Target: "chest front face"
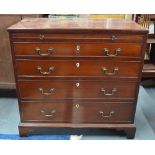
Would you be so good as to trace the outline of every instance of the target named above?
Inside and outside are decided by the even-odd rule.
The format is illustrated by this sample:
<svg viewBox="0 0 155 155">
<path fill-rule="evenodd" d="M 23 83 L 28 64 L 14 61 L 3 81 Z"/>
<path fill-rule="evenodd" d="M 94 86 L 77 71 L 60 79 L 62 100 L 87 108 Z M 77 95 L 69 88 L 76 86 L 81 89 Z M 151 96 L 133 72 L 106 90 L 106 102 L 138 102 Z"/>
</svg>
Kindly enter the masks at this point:
<svg viewBox="0 0 155 155">
<path fill-rule="evenodd" d="M 38 128 L 42 126 L 47 127 L 85 127 L 122 128 L 130 128 L 129 136 L 133 137 L 135 129 L 133 124 L 140 79 L 141 75 L 146 38 L 146 30 L 135 28 L 135 23 L 122 21 L 111 21 L 107 27 L 109 21 L 96 21 L 94 20 L 85 22 L 75 21 L 50 21 L 47 19 L 38 19 L 37 21 L 30 20 L 28 25 L 27 21 L 19 23 L 9 29 L 11 42 L 14 66 L 19 103 L 21 120 L 21 135 L 23 134 L 22 130 L 28 123 L 32 127 L 37 126 Z M 44 25 L 42 21 L 46 21 Z M 34 26 L 34 21 L 37 26 Z M 39 28 L 39 23 L 41 23 Z"/>
</svg>

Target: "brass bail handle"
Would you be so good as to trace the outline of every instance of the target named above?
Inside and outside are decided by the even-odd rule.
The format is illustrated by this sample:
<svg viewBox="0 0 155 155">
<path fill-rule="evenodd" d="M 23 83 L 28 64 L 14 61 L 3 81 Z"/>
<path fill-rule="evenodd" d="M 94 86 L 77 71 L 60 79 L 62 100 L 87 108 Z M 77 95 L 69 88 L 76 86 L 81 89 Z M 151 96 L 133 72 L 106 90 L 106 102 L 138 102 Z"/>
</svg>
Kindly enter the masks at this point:
<svg viewBox="0 0 155 155">
<path fill-rule="evenodd" d="M 44 71 L 42 71 L 42 67 L 41 66 L 37 66 L 37 70 L 43 75 L 49 75 L 53 70 L 54 72 L 54 67 L 52 66 L 48 68 L 48 72 Z"/>
<path fill-rule="evenodd" d="M 107 75 L 115 75 L 119 70 L 119 68 L 118 67 L 114 67 L 112 72 L 108 72 L 108 69 L 105 67 L 103 67 L 101 68 L 103 72 Z"/>
<path fill-rule="evenodd" d="M 38 88 L 38 89 L 41 93 L 43 95 L 48 96 L 52 94 L 55 90 L 55 88 L 48 89 L 50 90 L 47 92 L 44 91 L 43 88 Z"/>
<path fill-rule="evenodd" d="M 113 110 L 109 112 L 110 113 L 106 115 L 103 111 L 99 111 L 99 115 L 100 114 L 102 118 L 108 118 L 112 117 L 115 113 L 115 111 Z"/>
<path fill-rule="evenodd" d="M 49 47 L 47 50 L 47 53 L 41 53 L 41 49 L 38 47 L 36 47 L 35 50 L 38 55 L 43 56 L 49 56 L 52 52 L 54 49 L 53 47 Z"/>
<path fill-rule="evenodd" d="M 101 88 L 101 92 L 103 92 L 105 96 L 110 96 L 115 95 L 113 94 L 118 91 L 116 90 L 118 89 L 114 88 L 111 90 L 111 93 L 107 93 L 109 92 L 103 88 Z"/>
<path fill-rule="evenodd" d="M 55 115 L 56 111 L 57 110 L 53 109 L 48 113 L 44 110 L 42 110 L 40 111 L 43 116 L 48 117 L 53 117 Z"/>
<path fill-rule="evenodd" d="M 118 48 L 115 50 L 115 54 L 110 54 L 110 52 L 108 48 L 104 48 L 103 51 L 104 52 L 106 56 L 110 57 L 114 57 L 119 55 L 117 54 L 123 50 L 120 48 Z"/>
</svg>

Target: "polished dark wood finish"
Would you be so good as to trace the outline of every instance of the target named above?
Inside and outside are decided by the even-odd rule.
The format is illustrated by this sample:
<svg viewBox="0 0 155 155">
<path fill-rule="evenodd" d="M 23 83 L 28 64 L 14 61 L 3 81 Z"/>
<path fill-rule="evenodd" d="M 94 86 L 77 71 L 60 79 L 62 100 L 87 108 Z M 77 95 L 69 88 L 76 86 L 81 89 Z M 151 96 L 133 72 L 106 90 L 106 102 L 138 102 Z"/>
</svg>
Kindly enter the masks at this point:
<svg viewBox="0 0 155 155">
<path fill-rule="evenodd" d="M 133 99 L 137 96 L 135 96 L 136 90 L 136 84 L 135 82 L 125 81 L 124 82 L 118 81 L 105 81 L 77 80 L 67 80 L 69 81 L 61 80 L 44 80 L 37 81 L 39 80 L 32 81 L 26 80 L 28 81 L 18 81 L 19 91 L 20 89 L 20 95 L 21 99 L 42 99 L 46 100 L 53 99 L 67 99 L 65 98 L 72 99 L 116 99 L 127 99 L 125 100 Z M 116 91 L 112 90 L 116 89 Z M 104 89 L 105 91 L 102 90 Z"/>
<path fill-rule="evenodd" d="M 112 61 L 102 60 L 75 60 L 45 60 L 23 60 L 21 59 L 16 61 L 17 67 L 17 71 L 18 77 L 41 77 L 46 78 L 44 77 L 63 76 L 68 76 L 72 77 L 77 76 L 83 77 L 84 76 L 88 76 L 95 77 L 93 76 L 108 77 L 106 78 L 113 77 L 123 77 L 138 78 L 139 73 L 141 64 L 140 61 L 113 61 L 113 63 L 110 62 Z M 40 72 L 48 72 L 49 74 L 44 75 L 44 74 Z M 118 68 L 118 71 L 113 72 L 115 68 Z M 50 67 L 53 67 L 53 70 L 49 71 Z M 107 69 L 107 71 L 103 71 L 103 67 Z M 38 66 L 42 68 L 38 71 Z M 108 74 L 111 73 L 110 75 Z"/>
<path fill-rule="evenodd" d="M 94 126 L 94 123 L 44 123 L 46 122 L 42 123 L 38 122 L 37 123 L 29 122 L 19 123 L 19 128 L 20 136 L 24 137 L 29 135 L 29 131 L 31 130 L 35 131 L 34 130 L 38 128 L 39 125 L 39 128 L 100 128 L 111 129 L 115 129 L 119 131 L 122 130 L 125 132 L 128 139 L 133 139 L 135 135 L 136 129 L 135 125 L 133 124 L 129 124 L 123 123 L 125 124 L 111 123 L 113 124 L 107 123 L 109 124 L 105 123 L 96 123 Z"/>
<path fill-rule="evenodd" d="M 39 43 L 15 43 L 14 45 L 15 51 L 15 55 L 18 57 L 22 56 L 26 57 L 39 57 L 37 58 L 54 57 L 108 57 L 104 51 L 104 48 L 107 48 L 109 50 L 109 54 L 111 54 L 115 55 L 117 50 L 120 49 L 117 56 L 114 57 L 118 58 L 116 57 L 130 58 L 128 57 L 135 58 L 141 58 L 141 46 L 140 44 L 128 43 L 127 44 L 121 43 L 112 43 L 114 44 L 108 43 L 104 43 L 100 41 L 96 42 L 87 42 L 77 41 L 73 42 L 73 41 L 67 44 L 63 42 L 57 42 L 43 43 L 45 44 Z M 50 47 L 52 49 L 50 53 L 49 51 Z M 36 50 L 38 47 L 39 51 Z"/>
<path fill-rule="evenodd" d="M 65 40 L 65 42 L 72 42 L 70 41 L 79 42 L 100 42 L 98 41 L 105 43 L 122 43 L 120 42 L 127 43 L 142 43 L 143 41 L 143 35 L 138 35 L 140 34 L 134 35 L 130 31 L 130 35 L 123 34 L 123 31 L 122 34 L 114 33 L 111 31 L 108 32 L 108 29 L 106 32 L 102 32 L 102 30 L 94 31 L 81 30 L 78 30 L 77 28 L 76 32 L 77 30 L 76 34 L 71 31 L 68 32 L 68 35 L 66 30 L 59 32 L 61 30 L 58 30 L 58 33 L 56 30 L 50 31 L 51 30 L 46 30 L 46 32 L 42 30 L 40 30 L 38 34 L 36 30 L 36 33 L 28 33 L 29 31 L 26 33 L 28 34 L 22 33 L 14 33 L 12 37 L 14 43 L 18 43 L 23 42 L 27 43 L 36 42 L 64 42 L 64 38 Z M 52 34 L 52 35 L 50 34 L 51 32 Z M 63 34 L 58 34 L 61 33 Z M 71 34 L 72 33 L 74 34 Z M 81 33 L 83 34 L 80 34 Z M 102 34 L 103 33 L 105 34 Z"/>
<path fill-rule="evenodd" d="M 126 35 L 130 35 L 130 33 L 137 34 L 135 33 L 145 34 L 148 30 L 142 27 L 138 24 L 132 21 L 128 20 L 119 20 L 114 19 L 110 20 L 106 19 L 64 19 L 57 19 L 51 20 L 44 18 L 34 18 L 36 19 L 29 18 L 25 18 L 25 19 L 10 27 L 7 29 L 11 32 L 27 31 L 28 33 L 29 31 L 33 32 L 42 30 L 49 31 L 57 32 L 57 31 L 61 33 L 65 30 L 67 33 L 73 31 L 82 30 L 86 32 L 90 31 L 91 32 L 101 31 L 104 32 L 111 31 L 115 31 L 115 33 L 123 32 L 126 31 Z"/>
<path fill-rule="evenodd" d="M 127 134 L 127 138 L 134 138 L 136 129 L 134 125 L 134 118 L 141 74 L 143 63 L 143 58 L 146 45 L 147 30 L 132 21 L 122 20 L 65 20 L 33 19 L 25 19 L 9 28 L 12 53 L 19 102 L 19 106 L 21 121 L 19 125 L 19 131 L 21 136 L 27 136 L 31 129 L 40 128 L 89 128 L 113 128 L 119 130 L 123 130 Z"/>
<path fill-rule="evenodd" d="M 46 102 L 22 102 L 21 104 L 21 108 L 22 112 L 21 119 L 24 122 L 56 122 L 54 123 L 59 122 L 64 123 L 62 122 L 71 123 L 105 123 L 103 122 L 131 123 L 132 121 L 132 116 L 134 107 L 132 103 L 116 103 L 106 102 L 96 103 L 92 102 L 88 103 L 77 103 L 79 102 L 71 103 L 66 102 L 62 103 L 52 102 L 54 103 Z M 32 112 L 30 114 L 30 111 L 34 111 Z"/>
</svg>

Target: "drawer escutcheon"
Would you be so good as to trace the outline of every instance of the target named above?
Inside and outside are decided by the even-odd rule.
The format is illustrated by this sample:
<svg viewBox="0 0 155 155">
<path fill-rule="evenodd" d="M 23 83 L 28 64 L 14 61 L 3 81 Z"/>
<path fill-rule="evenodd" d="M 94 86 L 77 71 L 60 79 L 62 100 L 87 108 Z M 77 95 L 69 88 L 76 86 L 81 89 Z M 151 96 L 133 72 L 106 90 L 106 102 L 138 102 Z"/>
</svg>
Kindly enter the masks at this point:
<svg viewBox="0 0 155 155">
<path fill-rule="evenodd" d="M 80 106 L 81 105 L 77 104 L 74 106 L 78 109 Z"/>
<path fill-rule="evenodd" d="M 80 51 L 80 45 L 77 45 L 76 48 L 77 53 L 81 52 Z"/>
<path fill-rule="evenodd" d="M 80 63 L 78 61 L 76 64 L 76 68 L 79 68 L 80 67 Z"/>
<path fill-rule="evenodd" d="M 76 84 L 77 89 L 78 87 L 79 89 L 80 84 L 78 81 Z"/>
</svg>

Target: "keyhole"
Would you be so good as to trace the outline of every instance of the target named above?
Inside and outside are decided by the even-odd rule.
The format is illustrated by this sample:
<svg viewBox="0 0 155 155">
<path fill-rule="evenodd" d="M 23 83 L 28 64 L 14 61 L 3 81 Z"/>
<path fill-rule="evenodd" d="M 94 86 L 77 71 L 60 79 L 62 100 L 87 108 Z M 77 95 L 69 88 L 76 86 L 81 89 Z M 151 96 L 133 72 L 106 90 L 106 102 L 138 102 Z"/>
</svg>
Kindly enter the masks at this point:
<svg viewBox="0 0 155 155">
<path fill-rule="evenodd" d="M 80 51 L 80 45 L 77 45 L 76 48 L 78 54 Z"/>
<path fill-rule="evenodd" d="M 74 106 L 78 109 L 79 108 L 79 104 L 77 104 Z"/>
<path fill-rule="evenodd" d="M 80 85 L 79 83 L 76 83 L 76 84 L 77 89 Z"/>
<path fill-rule="evenodd" d="M 80 62 L 76 63 L 76 67 L 79 68 L 80 67 L 80 63 L 78 63 Z"/>
</svg>

